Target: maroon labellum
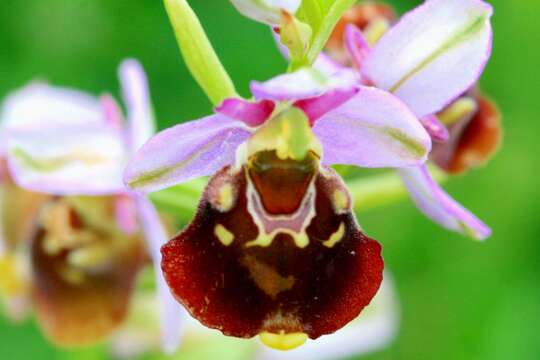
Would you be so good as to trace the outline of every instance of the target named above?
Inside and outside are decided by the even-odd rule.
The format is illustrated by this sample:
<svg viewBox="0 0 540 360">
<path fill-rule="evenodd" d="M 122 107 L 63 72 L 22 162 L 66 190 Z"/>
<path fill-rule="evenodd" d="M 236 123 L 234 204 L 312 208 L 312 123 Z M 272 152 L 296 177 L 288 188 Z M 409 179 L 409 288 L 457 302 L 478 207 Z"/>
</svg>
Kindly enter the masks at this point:
<svg viewBox="0 0 540 360">
<path fill-rule="evenodd" d="M 351 208 L 351 199 L 343 182 L 332 169 L 319 166 L 319 158 L 310 152 L 303 161 L 277 158 L 275 151 L 262 151 L 251 156 L 245 165 L 238 167 L 225 167 L 211 178 L 200 202 L 196 217 L 186 229 L 162 247 L 162 267 L 167 281 L 174 295 L 194 317 L 209 327 L 221 330 L 226 335 L 247 338 L 263 333 L 281 334 L 304 333 L 313 339 L 336 331 L 358 316 L 376 293 L 382 280 L 383 261 L 380 255 L 380 245 L 360 232 Z"/>
</svg>

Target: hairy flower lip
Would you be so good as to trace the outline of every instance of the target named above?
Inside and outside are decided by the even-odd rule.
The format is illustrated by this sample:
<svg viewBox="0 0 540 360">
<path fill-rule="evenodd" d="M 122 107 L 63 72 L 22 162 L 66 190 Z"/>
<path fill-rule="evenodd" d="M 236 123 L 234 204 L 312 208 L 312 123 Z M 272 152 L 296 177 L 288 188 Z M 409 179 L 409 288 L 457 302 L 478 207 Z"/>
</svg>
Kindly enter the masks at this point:
<svg viewBox="0 0 540 360">
<path fill-rule="evenodd" d="M 177 299 L 186 307 L 191 314 L 208 327 L 215 328 L 227 335 L 239 337 L 253 337 L 264 331 L 275 333 L 305 332 L 312 338 L 333 332 L 355 318 L 376 292 L 382 279 L 382 262 L 379 245 L 358 232 L 349 202 L 333 199 L 333 191 L 346 191 L 343 183 L 332 170 L 326 169 L 318 175 L 317 186 L 316 216 L 307 229 L 309 241 L 306 247 L 300 247 L 292 239 L 293 233 L 276 235 L 270 242 L 254 246 L 245 246 L 259 235 L 256 224 L 249 220 L 254 214 L 248 210 L 245 188 L 247 179 L 245 171 L 232 171 L 226 167 L 212 177 L 201 199 L 198 213 L 189 227 L 162 247 L 163 260 L 162 267 L 168 283 Z M 233 206 L 223 209 L 222 203 L 216 205 L 215 201 L 220 198 L 220 189 L 227 184 L 232 184 L 235 196 Z M 321 241 L 331 237 L 338 229 L 341 221 L 347 224 L 346 236 L 324 246 Z M 326 285 L 315 284 L 325 278 Z M 301 264 L 314 262 L 322 263 L 305 266 Z M 299 302 L 312 305 L 298 307 Z M 204 272 L 192 271 L 204 267 Z M 207 231 L 215 227 L 216 232 Z M 357 277 L 349 275 L 359 272 Z M 347 302 L 349 306 L 343 306 L 343 301 Z M 344 273 L 348 276 L 337 276 Z"/>
</svg>

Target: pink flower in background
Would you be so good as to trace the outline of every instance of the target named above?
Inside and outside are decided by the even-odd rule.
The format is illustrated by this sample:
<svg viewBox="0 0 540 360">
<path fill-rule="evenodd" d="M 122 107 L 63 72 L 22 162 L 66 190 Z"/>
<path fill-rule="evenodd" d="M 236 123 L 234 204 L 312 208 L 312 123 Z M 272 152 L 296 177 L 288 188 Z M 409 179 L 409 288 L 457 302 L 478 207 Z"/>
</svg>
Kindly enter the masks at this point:
<svg viewBox="0 0 540 360">
<path fill-rule="evenodd" d="M 8 97 L 4 105 L 2 115 L 2 133 L 10 177 L 22 189 L 56 196 L 41 216 L 46 238 L 33 240 L 33 262 L 34 268 L 44 261 L 81 269 L 88 289 L 116 293 L 109 298 L 103 293 L 101 300 L 77 291 L 76 281 L 66 275 L 43 269 L 34 269 L 35 286 L 39 286 L 41 281 L 51 289 L 42 288 L 36 300 L 41 321 L 50 336 L 60 342 L 72 343 L 92 341 L 94 337 L 103 337 L 119 324 L 127 310 L 127 303 L 134 280 L 142 260 L 137 239 L 145 238 L 154 263 L 160 264 L 159 246 L 167 240 L 167 234 L 153 205 L 145 198 L 126 190 L 122 181 L 122 174 L 128 159 L 154 132 L 154 123 L 146 76 L 140 64 L 134 60 L 125 60 L 119 70 L 124 100 L 128 111 L 126 125 L 120 107 L 110 95 L 103 95 L 98 99 L 80 92 L 41 84 L 32 84 Z M 173 301 L 158 266 L 156 270 L 162 325 L 163 347 L 169 351 L 175 350 L 179 342 L 184 313 Z M 62 317 L 77 316 L 76 311 L 63 310 L 60 305 L 62 294 L 69 296 L 70 291 L 73 297 L 64 300 L 74 302 L 68 307 L 78 309 L 77 300 L 82 303 L 80 311 L 96 311 L 96 328 L 92 330 L 91 322 L 85 326 L 79 323 L 70 328 Z M 83 240 L 89 237 L 78 226 L 88 227 L 87 232 L 102 234 L 108 241 L 102 248 L 110 254 L 117 254 L 113 265 L 108 264 L 107 255 L 102 259 L 98 254 L 105 239 Z M 82 225 L 66 224 L 67 228 L 60 229 L 58 224 L 70 212 Z M 57 250 L 51 248 L 53 230 L 62 236 Z M 58 251 L 65 248 L 69 254 L 66 261 Z M 65 241 L 77 237 L 77 244 L 72 247 Z M 90 328 L 89 332 L 82 334 L 77 329 Z M 101 282 L 111 282 L 109 291 Z M 109 211 L 115 222 L 108 218 L 103 218 Z M 92 260 L 98 265 L 86 267 Z M 127 301 L 120 309 L 120 302 Z M 99 318 L 101 310 L 106 314 Z"/>
</svg>

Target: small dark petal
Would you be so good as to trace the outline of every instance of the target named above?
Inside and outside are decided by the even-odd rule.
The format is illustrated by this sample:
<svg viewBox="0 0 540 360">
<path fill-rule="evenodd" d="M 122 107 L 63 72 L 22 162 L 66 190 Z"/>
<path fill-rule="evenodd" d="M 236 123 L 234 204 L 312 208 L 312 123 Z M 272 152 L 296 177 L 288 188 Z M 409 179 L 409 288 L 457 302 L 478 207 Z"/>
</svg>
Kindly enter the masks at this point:
<svg viewBox="0 0 540 360">
<path fill-rule="evenodd" d="M 253 243 L 260 240 L 260 219 L 247 198 L 253 186 L 245 168 L 237 172 L 228 167 L 218 172 L 210 181 L 202 197 L 197 215 L 189 227 L 162 247 L 162 269 L 174 295 L 194 316 L 206 326 L 217 329 L 230 336 L 249 338 L 264 332 L 277 333 L 305 333 L 312 339 L 334 332 L 353 320 L 370 301 L 377 291 L 382 280 L 383 261 L 380 255 L 380 245 L 360 232 L 351 210 L 350 197 L 341 179 L 330 168 L 318 173 L 313 169 L 315 177 L 305 192 L 305 199 L 310 199 L 309 194 L 315 194 L 310 214 L 302 218 L 308 225 L 303 228 L 309 242 L 303 244 L 297 231 L 278 231 L 270 237 L 270 243 Z M 260 180 L 264 183 L 263 198 L 276 191 L 266 186 L 276 179 L 266 174 Z M 299 172 L 310 178 L 310 169 L 300 165 Z M 302 178 L 299 174 L 289 174 L 289 178 Z M 276 194 L 286 200 L 287 192 Z M 295 180 L 293 187 L 304 188 Z M 233 199 L 226 199 L 231 193 Z M 302 205 L 297 205 L 300 213 Z M 281 169 L 283 164 L 276 164 Z M 275 202 L 270 207 L 274 210 Z M 302 193 L 295 190 L 293 194 Z M 234 190 L 221 191 L 227 188 Z"/>
<path fill-rule="evenodd" d="M 46 230 L 40 226 L 32 242 L 32 253 L 33 295 L 38 323 L 45 334 L 53 343 L 63 346 L 74 346 L 89 345 L 102 340 L 113 332 L 125 319 L 131 294 L 138 271 L 145 261 L 144 248 L 140 239 L 136 238 L 130 239 L 132 245 L 125 249 L 110 267 L 94 272 L 89 272 L 75 267 L 66 261 L 70 250 L 63 250 L 53 255 L 46 252 L 44 245 Z M 77 215 L 70 213 L 70 219 L 78 226 L 82 226 Z"/>
<path fill-rule="evenodd" d="M 460 174 L 465 172 L 472 168 L 478 167 L 483 165 L 494 155 L 500 144 L 503 134 L 500 114 L 494 102 L 483 96 L 475 97 L 479 108 L 472 118 L 465 119 L 455 124 L 450 127 L 450 139 L 447 143 L 435 145 L 430 158 L 442 169 L 451 174 Z"/>
</svg>

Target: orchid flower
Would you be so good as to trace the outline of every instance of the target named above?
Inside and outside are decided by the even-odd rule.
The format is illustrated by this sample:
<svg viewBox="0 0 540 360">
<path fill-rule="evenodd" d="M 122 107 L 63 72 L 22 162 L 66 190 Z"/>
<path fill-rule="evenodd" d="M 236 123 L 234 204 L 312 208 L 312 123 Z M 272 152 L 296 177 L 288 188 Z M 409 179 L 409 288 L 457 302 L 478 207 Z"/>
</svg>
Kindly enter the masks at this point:
<svg viewBox="0 0 540 360">
<path fill-rule="evenodd" d="M 173 293 L 192 315 L 208 327 L 219 329 L 227 335 L 245 338 L 260 335 L 262 341 L 270 346 L 283 349 L 298 346 L 309 337 L 313 339 L 336 331 L 355 318 L 376 293 L 382 279 L 383 264 L 378 243 L 365 236 L 358 227 L 352 211 L 350 196 L 342 180 L 326 165 L 350 161 L 365 167 L 397 167 L 418 166 L 424 162 L 431 147 L 429 135 L 403 103 L 394 96 L 384 91 L 351 83 L 349 78 L 331 78 L 309 67 L 279 76 L 263 83 L 253 82 L 250 86 L 256 102 L 233 98 L 225 99 L 212 115 L 167 129 L 150 139 L 132 158 L 125 172 L 125 184 L 138 191 L 156 191 L 200 176 L 213 175 L 203 194 L 196 217 L 190 225 L 162 248 L 162 269 Z"/>
<path fill-rule="evenodd" d="M 55 198 L 42 206 L 38 221 L 39 227 L 31 244 L 32 250 L 33 292 L 38 318 L 47 335 L 55 342 L 69 345 L 93 342 L 110 334 L 122 321 L 125 316 L 136 276 L 145 259 L 142 237 L 146 239 L 151 258 L 157 265 L 160 261 L 159 246 L 166 240 L 167 234 L 153 205 L 145 198 L 126 190 L 122 181 L 122 173 L 128 157 L 155 132 L 146 76 L 140 64 L 134 60 L 127 60 L 121 64 L 119 73 L 123 88 L 123 95 L 128 111 L 128 124 L 124 127 L 121 109 L 109 94 L 98 99 L 80 92 L 38 84 L 32 84 L 10 96 L 5 102 L 2 115 L 3 135 L 10 176 L 17 185 L 27 190 L 51 195 Z M 163 347 L 170 352 L 178 345 L 184 312 L 179 306 L 170 306 L 173 301 L 160 271 L 156 268 L 156 273 L 161 309 Z"/>
<path fill-rule="evenodd" d="M 344 29 L 346 46 L 357 74 L 358 83 L 385 90 L 397 96 L 407 105 L 436 142 L 447 141 L 448 132 L 435 115 L 441 111 L 475 84 L 490 57 L 492 38 L 490 21 L 492 7 L 480 0 L 427 0 L 424 4 L 404 15 L 398 23 L 387 31 L 379 29 L 380 35 L 367 37 L 353 25 L 349 25 Z M 425 165 L 414 168 L 404 168 L 399 171 L 416 205 L 430 218 L 444 227 L 481 240 L 489 236 L 491 231 L 487 226 L 443 191 L 432 177 Z M 499 137 L 495 134 L 488 137 L 485 152 L 491 153 Z M 485 104 L 483 109 L 493 115 L 480 118 L 497 122 L 492 105 Z M 378 8 L 384 16 L 392 16 L 388 11 Z M 323 56 L 325 63 L 332 62 Z M 343 164 L 355 164 L 351 160 Z M 369 43 L 376 43 L 372 48 Z"/>
<path fill-rule="evenodd" d="M 496 152 L 500 145 L 503 132 L 501 124 L 501 115 L 495 103 L 475 88 L 463 95 L 442 111 L 436 115 L 448 128 L 449 135 L 447 142 L 435 142 L 430 158 L 438 167 L 450 174 L 462 174 L 468 170 L 485 164 Z"/>
</svg>

